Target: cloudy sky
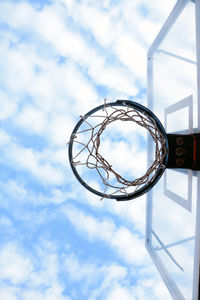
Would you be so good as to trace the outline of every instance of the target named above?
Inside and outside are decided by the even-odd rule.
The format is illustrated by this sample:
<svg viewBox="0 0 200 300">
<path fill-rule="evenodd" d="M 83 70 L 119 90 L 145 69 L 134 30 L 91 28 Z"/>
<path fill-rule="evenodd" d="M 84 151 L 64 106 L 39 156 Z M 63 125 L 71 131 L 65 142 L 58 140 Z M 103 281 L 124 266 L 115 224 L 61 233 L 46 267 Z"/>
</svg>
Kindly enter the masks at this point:
<svg viewBox="0 0 200 300">
<path fill-rule="evenodd" d="M 80 115 L 103 103 L 104 98 L 114 102 L 117 98 L 136 99 L 141 103 L 146 104 L 146 54 L 149 47 L 175 3 L 175 0 L 165 0 L 161 2 L 157 0 L 32 0 L 20 1 L 0 0 L 0 30 L 1 34 L 0 53 L 0 116 L 1 174 L 0 189 L 1 193 L 0 236 L 0 299 L 9 300 L 31 300 L 35 299 L 62 300 L 93 299 L 124 300 L 137 299 L 166 300 L 170 299 L 170 295 L 161 280 L 144 246 L 146 197 L 125 203 L 108 200 L 99 201 L 99 198 L 85 190 L 75 179 L 69 166 L 66 143 Z"/>
</svg>

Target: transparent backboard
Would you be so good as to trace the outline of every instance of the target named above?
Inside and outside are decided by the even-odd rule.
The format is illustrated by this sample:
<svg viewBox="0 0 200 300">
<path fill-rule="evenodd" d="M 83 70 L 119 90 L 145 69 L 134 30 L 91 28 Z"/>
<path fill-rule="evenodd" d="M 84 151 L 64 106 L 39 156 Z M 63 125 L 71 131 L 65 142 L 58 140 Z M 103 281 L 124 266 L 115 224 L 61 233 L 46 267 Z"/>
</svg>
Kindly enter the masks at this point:
<svg viewBox="0 0 200 300">
<path fill-rule="evenodd" d="M 147 195 L 146 247 L 168 289 L 172 299 L 198 299 L 199 273 L 200 241 L 200 192 L 199 188 L 200 176 L 198 171 L 174 169 L 166 169 L 164 175 L 156 185 Z M 200 119 L 199 115 L 200 109 L 199 85 L 198 84 L 200 77 L 199 73 L 200 67 L 199 63 L 200 59 L 200 0 L 190 1 L 178 0 L 175 6 L 160 32 L 148 52 L 148 106 L 157 116 L 165 128 L 167 133 L 179 133 L 186 134 L 196 132 L 200 132 Z M 148 166 L 152 163 L 155 155 L 152 150 L 153 143 L 150 137 L 148 140 Z"/>
</svg>

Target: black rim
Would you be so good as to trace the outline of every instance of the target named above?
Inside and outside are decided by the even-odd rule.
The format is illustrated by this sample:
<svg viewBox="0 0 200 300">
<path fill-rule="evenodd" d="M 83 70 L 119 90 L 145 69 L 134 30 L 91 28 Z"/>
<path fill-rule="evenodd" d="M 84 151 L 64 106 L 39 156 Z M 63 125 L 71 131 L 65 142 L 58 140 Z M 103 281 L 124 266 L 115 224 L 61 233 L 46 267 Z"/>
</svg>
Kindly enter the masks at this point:
<svg viewBox="0 0 200 300">
<path fill-rule="evenodd" d="M 80 176 L 76 169 L 72 163 L 73 138 L 73 137 L 76 133 L 84 121 L 84 119 L 93 114 L 104 107 L 104 105 L 101 105 L 93 109 L 86 114 L 85 115 L 77 124 L 74 129 L 71 135 L 71 142 L 69 143 L 69 147 L 68 152 L 70 165 L 74 174 L 77 179 L 86 189 L 95 194 L 103 198 L 116 199 L 114 200 L 121 201 L 125 201 L 133 199 L 138 197 L 148 192 L 158 181 L 161 177 L 165 170 L 167 164 L 168 158 L 168 141 L 166 132 L 164 128 L 159 120 L 154 114 L 153 112 L 144 106 L 136 102 L 128 100 L 118 100 L 115 102 L 106 104 L 106 105 L 113 106 L 124 106 L 128 105 L 133 108 L 141 112 L 146 114 L 155 120 L 158 128 L 162 133 L 165 139 L 167 153 L 162 163 L 163 167 L 157 170 L 154 178 L 152 182 L 151 182 L 139 189 L 131 193 L 127 196 L 128 195 L 105 195 L 105 194 L 98 191 L 97 191 L 88 185 Z"/>
</svg>

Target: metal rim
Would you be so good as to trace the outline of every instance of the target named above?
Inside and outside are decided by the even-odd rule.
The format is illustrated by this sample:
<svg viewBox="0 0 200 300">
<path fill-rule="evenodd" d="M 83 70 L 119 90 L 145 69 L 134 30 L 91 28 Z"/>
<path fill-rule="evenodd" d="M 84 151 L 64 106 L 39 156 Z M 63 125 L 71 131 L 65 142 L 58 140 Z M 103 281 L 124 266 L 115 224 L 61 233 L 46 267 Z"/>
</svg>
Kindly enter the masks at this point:
<svg viewBox="0 0 200 300">
<path fill-rule="evenodd" d="M 123 106 L 128 105 L 133 108 L 143 113 L 145 112 L 146 114 L 155 120 L 157 126 L 164 136 L 166 145 L 167 153 L 163 161 L 163 163 L 164 167 L 161 168 L 156 171 L 156 174 L 152 182 L 151 182 L 139 189 L 133 192 L 128 195 L 105 195 L 105 194 L 98 191 L 89 186 L 81 177 L 72 163 L 72 159 L 73 143 L 72 138 L 84 121 L 84 119 L 91 115 L 100 110 L 105 106 L 104 104 L 97 107 L 93 109 L 84 115 L 84 118 L 81 119 L 76 125 L 71 135 L 70 143 L 69 144 L 68 153 L 70 165 L 73 172 L 78 181 L 88 190 L 93 193 L 103 198 L 116 199 L 114 200 L 121 201 L 125 201 L 133 199 L 138 197 L 148 192 L 158 181 L 161 177 L 165 170 L 167 164 L 168 158 L 168 141 L 166 132 L 163 126 L 159 120 L 152 111 L 147 108 L 144 106 L 136 102 L 129 100 L 117 100 L 116 102 L 108 103 L 106 105 L 111 106 Z"/>
</svg>

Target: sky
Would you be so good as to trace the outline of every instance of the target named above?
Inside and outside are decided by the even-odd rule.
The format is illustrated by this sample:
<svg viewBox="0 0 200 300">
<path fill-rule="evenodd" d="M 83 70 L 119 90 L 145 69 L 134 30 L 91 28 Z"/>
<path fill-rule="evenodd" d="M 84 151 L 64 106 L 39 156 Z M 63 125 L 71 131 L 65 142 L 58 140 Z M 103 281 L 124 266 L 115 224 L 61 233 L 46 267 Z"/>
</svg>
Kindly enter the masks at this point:
<svg viewBox="0 0 200 300">
<path fill-rule="evenodd" d="M 9 300 L 59 300 L 101 300 L 146 300 L 167 300 L 171 298 L 145 248 L 145 238 L 146 196 L 126 203 L 120 203 L 113 200 L 101 200 L 82 187 L 73 175 L 68 161 L 67 146 L 71 133 L 80 115 L 103 103 L 105 97 L 110 102 L 120 99 L 135 99 L 142 104 L 146 105 L 146 53 L 174 5 L 176 0 L 153 1 L 143 0 L 76 0 L 46 0 L 20 1 L 0 0 L 0 125 L 1 165 L 0 188 L 0 299 Z M 142 154 L 139 158 L 140 164 L 144 159 L 146 152 L 141 148 Z M 129 151 L 124 143 L 117 151 Z M 120 161 L 119 167 L 123 168 L 126 161 Z"/>
</svg>

